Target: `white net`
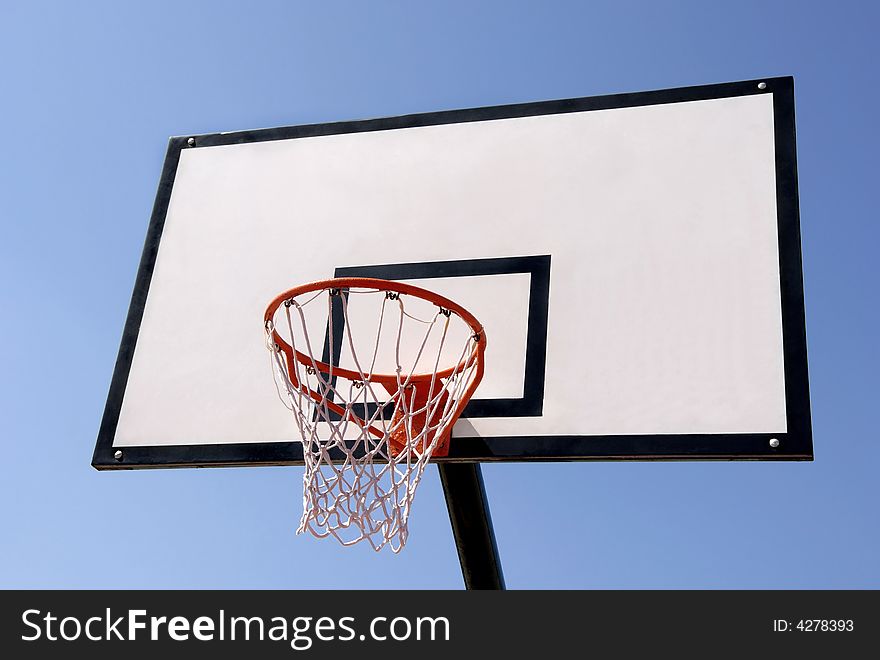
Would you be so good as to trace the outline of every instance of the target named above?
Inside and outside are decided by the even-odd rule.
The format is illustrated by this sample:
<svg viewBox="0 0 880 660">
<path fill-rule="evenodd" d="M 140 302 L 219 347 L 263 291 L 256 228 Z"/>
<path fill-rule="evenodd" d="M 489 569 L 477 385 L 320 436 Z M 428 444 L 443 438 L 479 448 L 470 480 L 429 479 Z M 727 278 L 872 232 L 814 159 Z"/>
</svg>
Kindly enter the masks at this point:
<svg viewBox="0 0 880 660">
<path fill-rule="evenodd" d="M 378 288 L 323 288 L 286 299 L 265 324 L 276 384 L 282 402 L 292 412 L 304 449 L 303 514 L 297 533 L 307 531 L 320 538 L 331 535 L 347 546 L 366 540 L 377 552 L 387 545 L 399 553 L 408 538 L 408 520 L 415 492 L 431 455 L 447 452 L 450 431 L 482 374 L 482 352 L 478 351 L 481 329 L 471 328 L 457 313 L 418 297 Z"/>
</svg>

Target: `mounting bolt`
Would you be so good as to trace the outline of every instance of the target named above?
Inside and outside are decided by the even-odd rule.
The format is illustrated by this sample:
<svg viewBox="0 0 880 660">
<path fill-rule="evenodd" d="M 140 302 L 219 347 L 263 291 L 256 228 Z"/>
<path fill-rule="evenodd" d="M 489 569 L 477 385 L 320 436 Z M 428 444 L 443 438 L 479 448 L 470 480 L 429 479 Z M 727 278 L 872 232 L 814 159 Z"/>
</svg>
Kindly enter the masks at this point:
<svg viewBox="0 0 880 660">
<path fill-rule="evenodd" d="M 196 141 L 194 137 L 191 137 L 187 139 L 187 145 L 190 146 L 195 146 Z"/>
<path fill-rule="evenodd" d="M 780 443 L 780 441 L 776 438 L 771 438 L 769 442 L 770 447 L 775 449 L 779 447 Z"/>
<path fill-rule="evenodd" d="M 765 82 L 761 82 L 759 83 L 758 84 L 758 89 L 762 90 L 766 89 L 767 86 Z"/>
<path fill-rule="evenodd" d="M 116 461 L 121 461 L 123 457 L 123 452 L 120 450 L 116 450 L 114 453 L 114 457 Z"/>
</svg>

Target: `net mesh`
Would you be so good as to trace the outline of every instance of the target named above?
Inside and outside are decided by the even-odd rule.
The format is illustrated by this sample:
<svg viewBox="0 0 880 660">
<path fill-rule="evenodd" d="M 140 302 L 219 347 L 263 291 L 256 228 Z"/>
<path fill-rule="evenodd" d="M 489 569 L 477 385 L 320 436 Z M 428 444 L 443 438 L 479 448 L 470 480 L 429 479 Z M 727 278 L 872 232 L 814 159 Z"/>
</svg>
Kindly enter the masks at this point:
<svg viewBox="0 0 880 660">
<path fill-rule="evenodd" d="M 412 295 L 377 289 L 331 288 L 287 298 L 265 325 L 278 395 L 293 416 L 302 440 L 304 454 L 303 513 L 297 533 L 309 532 L 320 539 L 331 535 L 347 546 L 366 540 L 377 552 L 387 545 L 396 553 L 404 547 L 408 537 L 408 520 L 418 484 L 432 455 L 446 451 L 451 427 L 469 397 L 475 379 L 479 379 L 478 333 L 454 312 Z"/>
</svg>

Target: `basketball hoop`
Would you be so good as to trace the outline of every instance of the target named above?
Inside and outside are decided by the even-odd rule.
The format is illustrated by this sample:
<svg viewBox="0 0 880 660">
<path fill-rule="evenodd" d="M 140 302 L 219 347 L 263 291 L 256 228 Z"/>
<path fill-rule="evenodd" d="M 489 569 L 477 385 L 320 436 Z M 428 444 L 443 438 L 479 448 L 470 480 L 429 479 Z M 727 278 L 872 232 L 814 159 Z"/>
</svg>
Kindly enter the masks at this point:
<svg viewBox="0 0 880 660">
<path fill-rule="evenodd" d="M 366 540 L 376 551 L 387 545 L 399 553 L 408 537 L 407 521 L 417 486 L 431 456 L 447 456 L 453 423 L 458 419 L 483 376 L 486 340 L 483 328 L 473 315 L 451 300 L 421 288 L 404 283 L 370 278 L 337 278 L 299 286 L 277 296 L 266 309 L 264 323 L 279 398 L 293 414 L 303 445 L 305 468 L 303 488 L 304 511 L 297 533 L 308 531 L 318 537 L 334 536 L 345 546 Z"/>
</svg>

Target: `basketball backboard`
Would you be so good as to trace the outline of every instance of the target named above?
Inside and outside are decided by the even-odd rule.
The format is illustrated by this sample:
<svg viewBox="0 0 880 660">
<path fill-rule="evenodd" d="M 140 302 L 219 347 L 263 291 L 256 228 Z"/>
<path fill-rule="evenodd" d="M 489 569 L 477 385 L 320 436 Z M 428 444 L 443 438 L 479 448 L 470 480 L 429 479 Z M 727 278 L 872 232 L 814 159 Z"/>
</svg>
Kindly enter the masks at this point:
<svg viewBox="0 0 880 660">
<path fill-rule="evenodd" d="M 171 138 L 93 461 L 98 469 L 154 467 L 301 464 L 303 452 L 287 410 L 278 402 L 263 336 L 263 311 L 276 294 L 299 284 L 334 277 L 367 277 L 406 281 L 455 300 L 481 320 L 488 337 L 484 380 L 454 429 L 447 461 L 635 459 L 812 459 L 797 191 L 793 83 L 788 77 L 698 87 L 442 112 L 369 120 Z"/>
</svg>

